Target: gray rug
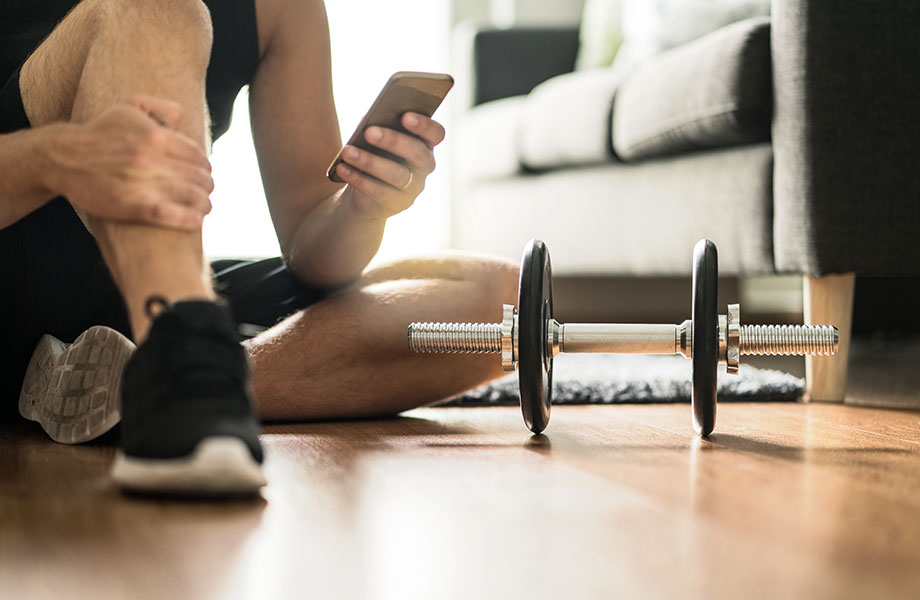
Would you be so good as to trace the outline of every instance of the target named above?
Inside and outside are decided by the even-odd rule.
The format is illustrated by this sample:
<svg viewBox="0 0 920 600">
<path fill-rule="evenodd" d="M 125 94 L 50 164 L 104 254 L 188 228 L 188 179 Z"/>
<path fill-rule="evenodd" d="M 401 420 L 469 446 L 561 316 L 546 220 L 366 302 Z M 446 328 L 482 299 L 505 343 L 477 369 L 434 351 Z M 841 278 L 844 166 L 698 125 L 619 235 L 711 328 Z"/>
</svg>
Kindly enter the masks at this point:
<svg viewBox="0 0 920 600">
<path fill-rule="evenodd" d="M 673 403 L 690 401 L 691 390 L 691 362 L 679 356 L 655 356 L 600 354 L 561 354 L 554 361 L 553 404 Z M 803 392 L 804 380 L 780 371 L 758 368 L 742 364 L 740 376 L 727 375 L 723 366 L 719 367 L 718 384 L 718 401 L 795 401 Z M 519 403 L 517 373 L 512 373 L 502 379 L 449 400 L 441 405 L 466 406 L 511 405 Z"/>
</svg>

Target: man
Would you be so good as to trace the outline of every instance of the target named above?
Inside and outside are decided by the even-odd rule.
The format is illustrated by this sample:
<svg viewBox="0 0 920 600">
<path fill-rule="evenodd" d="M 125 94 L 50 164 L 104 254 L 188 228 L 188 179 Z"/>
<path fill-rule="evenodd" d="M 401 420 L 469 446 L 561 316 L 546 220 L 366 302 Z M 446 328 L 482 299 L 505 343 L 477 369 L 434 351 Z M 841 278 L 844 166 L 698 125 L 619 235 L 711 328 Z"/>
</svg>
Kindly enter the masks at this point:
<svg viewBox="0 0 920 600">
<path fill-rule="evenodd" d="M 433 149 L 444 137 L 443 127 L 425 116 L 407 113 L 401 123 L 414 137 L 389 129 L 369 128 L 367 141 L 405 160 L 406 165 L 354 148 L 346 148 L 339 174 L 348 185 L 331 184 L 323 171 L 342 144 L 332 98 L 328 32 L 323 2 L 319 0 L 13 0 L 0 9 L 0 269 L 4 341 L 2 387 L 4 407 L 18 395 L 21 414 L 39 421 L 55 439 L 76 443 L 99 435 L 120 418 L 122 449 L 112 472 L 117 483 L 130 490 L 195 493 L 252 493 L 264 483 L 247 366 L 251 361 L 251 387 L 256 413 L 262 419 L 300 419 L 386 415 L 453 395 L 502 374 L 497 362 L 486 357 L 415 357 L 406 349 L 406 327 L 411 320 L 495 320 L 496 306 L 514 302 L 517 268 L 512 263 L 483 257 L 448 255 L 403 261 L 366 271 L 378 247 L 387 218 L 411 206 L 434 167 Z M 217 264 L 217 292 L 226 297 L 229 309 L 218 300 L 201 247 L 201 224 L 213 185 L 206 153 L 211 137 L 227 130 L 233 98 L 249 83 L 251 120 L 265 191 L 285 262 Z M 235 320 L 270 327 L 240 346 Z"/>
</svg>

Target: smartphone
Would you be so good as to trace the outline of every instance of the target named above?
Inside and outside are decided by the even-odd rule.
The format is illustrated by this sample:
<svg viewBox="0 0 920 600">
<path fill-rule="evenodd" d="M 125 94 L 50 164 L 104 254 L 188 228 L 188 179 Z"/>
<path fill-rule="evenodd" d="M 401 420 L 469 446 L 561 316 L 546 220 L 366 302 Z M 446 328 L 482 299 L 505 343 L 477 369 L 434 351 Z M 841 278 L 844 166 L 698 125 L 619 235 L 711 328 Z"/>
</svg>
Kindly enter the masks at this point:
<svg viewBox="0 0 920 600">
<path fill-rule="evenodd" d="M 415 112 L 431 118 L 454 83 L 453 78 L 448 74 L 400 71 L 391 76 L 366 114 L 362 119 L 346 145 L 351 145 L 402 163 L 402 159 L 368 143 L 363 134 L 369 126 L 380 126 L 412 135 L 399 122 L 405 112 Z M 336 174 L 336 168 L 342 162 L 341 149 L 327 170 L 327 177 L 334 182 L 344 183 Z"/>
</svg>

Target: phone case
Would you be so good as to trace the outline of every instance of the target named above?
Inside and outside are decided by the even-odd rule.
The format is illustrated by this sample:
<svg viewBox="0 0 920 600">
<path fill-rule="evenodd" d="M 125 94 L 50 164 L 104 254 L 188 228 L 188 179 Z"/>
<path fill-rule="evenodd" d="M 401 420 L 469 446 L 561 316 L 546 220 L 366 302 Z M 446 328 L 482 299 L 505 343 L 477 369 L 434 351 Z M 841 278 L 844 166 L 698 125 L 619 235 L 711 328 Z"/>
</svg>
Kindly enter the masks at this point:
<svg viewBox="0 0 920 600">
<path fill-rule="evenodd" d="M 407 133 L 400 123 L 401 116 L 407 112 L 414 112 L 431 117 L 440 105 L 453 84 L 453 78 L 448 74 L 401 71 L 391 76 L 345 145 L 355 146 L 402 163 L 401 159 L 368 143 L 364 137 L 364 130 L 370 126 L 379 126 Z M 334 172 L 341 161 L 341 149 L 327 170 L 327 177 L 336 183 L 343 183 Z"/>
</svg>

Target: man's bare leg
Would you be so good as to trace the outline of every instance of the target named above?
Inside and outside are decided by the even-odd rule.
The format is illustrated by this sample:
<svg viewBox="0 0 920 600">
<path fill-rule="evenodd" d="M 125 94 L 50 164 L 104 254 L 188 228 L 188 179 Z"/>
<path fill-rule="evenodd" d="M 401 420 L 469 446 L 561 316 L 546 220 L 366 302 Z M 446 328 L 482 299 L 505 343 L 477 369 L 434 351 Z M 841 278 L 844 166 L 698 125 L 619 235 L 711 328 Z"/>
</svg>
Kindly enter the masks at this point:
<svg viewBox="0 0 920 600">
<path fill-rule="evenodd" d="M 176 102 L 184 108 L 178 129 L 204 148 L 208 142 L 206 101 L 204 91 L 205 74 L 210 55 L 211 27 L 207 8 L 198 0 L 159 0 L 155 2 L 137 2 L 130 0 L 85 0 L 66 17 L 23 66 L 20 83 L 26 112 L 33 127 L 57 121 L 85 122 L 134 95 L 141 94 Z M 120 223 L 90 216 L 88 222 L 128 307 L 135 340 L 143 340 L 150 324 L 143 306 L 148 298 L 156 294 L 170 301 L 193 298 L 210 299 L 214 297 L 205 268 L 200 231 L 188 232 L 141 224 Z"/>
<path fill-rule="evenodd" d="M 122 451 L 117 457 L 112 474 L 118 484 L 134 491 L 203 494 L 253 493 L 266 483 L 260 469 L 262 453 L 246 387 L 246 359 L 229 315 L 213 303 L 188 301 L 214 299 L 204 261 L 200 225 L 191 232 L 116 221 L 89 215 L 87 222 L 126 302 L 135 339 L 141 343 L 126 367 L 121 389 Z M 207 144 L 207 114 L 204 85 L 212 37 L 209 11 L 200 0 L 83 0 L 24 64 L 20 80 L 24 105 L 33 127 L 56 121 L 88 122 L 137 94 L 174 103 L 182 108 L 182 118 L 172 125 L 204 149 Z M 169 309 L 151 324 L 150 299 L 161 298 L 158 308 Z"/>
<path fill-rule="evenodd" d="M 498 322 L 502 304 L 517 304 L 518 266 L 508 261 L 469 255 L 448 254 L 435 258 L 404 260 L 369 271 L 347 292 L 309 307 L 248 342 L 253 364 L 253 383 L 257 412 L 263 419 L 298 419 L 359 417 L 388 415 L 446 398 L 503 375 L 499 359 L 489 355 L 419 355 L 408 352 L 407 327 L 411 321 Z"/>
</svg>

